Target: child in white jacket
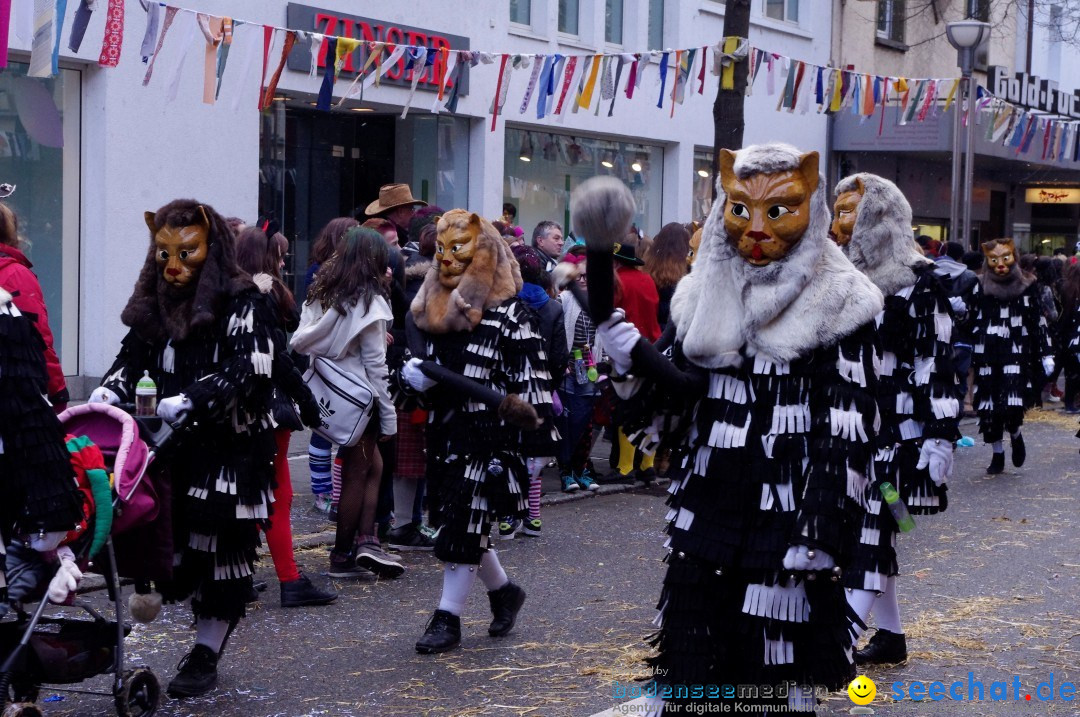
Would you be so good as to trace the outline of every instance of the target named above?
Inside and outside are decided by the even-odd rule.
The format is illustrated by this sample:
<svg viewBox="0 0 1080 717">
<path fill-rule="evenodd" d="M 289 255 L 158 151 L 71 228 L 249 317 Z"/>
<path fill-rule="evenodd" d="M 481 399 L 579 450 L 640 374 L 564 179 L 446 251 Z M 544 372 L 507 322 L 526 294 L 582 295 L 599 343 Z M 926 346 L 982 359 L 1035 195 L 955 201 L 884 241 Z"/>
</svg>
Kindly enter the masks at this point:
<svg viewBox="0 0 1080 717">
<path fill-rule="evenodd" d="M 382 462 L 377 443 L 395 435 L 397 430 L 394 406 L 389 396 L 386 357 L 387 328 L 392 319 L 391 309 L 384 295 L 389 252 L 385 242 L 375 230 L 356 227 L 348 232 L 339 251 L 319 269 L 303 308 L 299 327 L 291 341 L 292 349 L 311 357 L 328 359 L 341 369 L 367 379 L 375 394 L 378 423 L 373 418 L 361 440 L 354 446 L 340 448 L 339 455 L 342 459 L 342 481 L 335 546 L 331 553 L 329 576 L 340 578 L 363 575 L 370 571 L 381 577 L 399 577 L 405 570 L 397 558 L 383 550 L 376 535 L 375 518 Z"/>
</svg>

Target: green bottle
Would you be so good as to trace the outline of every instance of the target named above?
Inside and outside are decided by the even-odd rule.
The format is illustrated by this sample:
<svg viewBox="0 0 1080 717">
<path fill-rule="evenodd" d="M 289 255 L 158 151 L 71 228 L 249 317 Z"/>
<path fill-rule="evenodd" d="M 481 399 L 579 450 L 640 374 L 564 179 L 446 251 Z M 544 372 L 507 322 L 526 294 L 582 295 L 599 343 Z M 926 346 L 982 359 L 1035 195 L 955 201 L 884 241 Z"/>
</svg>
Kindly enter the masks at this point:
<svg viewBox="0 0 1080 717">
<path fill-rule="evenodd" d="M 915 523 L 895 488 L 890 482 L 883 482 L 880 487 L 881 493 L 901 532 L 911 532 L 915 527 Z"/>
<path fill-rule="evenodd" d="M 135 390 L 136 404 L 135 416 L 152 417 L 156 414 L 157 388 L 155 383 L 149 376 L 148 371 L 144 371 L 143 377 L 137 382 Z"/>
</svg>

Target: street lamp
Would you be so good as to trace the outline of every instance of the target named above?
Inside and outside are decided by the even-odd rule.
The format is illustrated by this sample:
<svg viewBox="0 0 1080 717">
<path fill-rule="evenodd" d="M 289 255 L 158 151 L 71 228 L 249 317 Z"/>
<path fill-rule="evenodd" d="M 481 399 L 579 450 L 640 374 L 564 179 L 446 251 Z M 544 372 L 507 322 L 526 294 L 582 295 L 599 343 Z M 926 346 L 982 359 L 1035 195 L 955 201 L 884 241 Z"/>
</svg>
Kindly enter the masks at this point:
<svg viewBox="0 0 1080 717">
<path fill-rule="evenodd" d="M 958 51 L 958 65 L 961 70 L 960 96 L 956 98 L 953 140 L 952 175 L 950 231 L 952 241 L 961 236 L 967 248 L 971 248 L 971 221 L 973 177 L 975 107 L 975 94 L 972 90 L 972 72 L 974 68 L 975 51 L 990 34 L 990 24 L 979 21 L 965 20 L 946 24 L 946 32 L 949 43 Z M 961 186 L 961 160 L 962 102 L 965 98 L 968 109 L 968 122 L 966 134 L 966 156 L 964 170 L 962 207 L 960 194 Z M 962 209 L 962 235 L 958 226 Z"/>
</svg>

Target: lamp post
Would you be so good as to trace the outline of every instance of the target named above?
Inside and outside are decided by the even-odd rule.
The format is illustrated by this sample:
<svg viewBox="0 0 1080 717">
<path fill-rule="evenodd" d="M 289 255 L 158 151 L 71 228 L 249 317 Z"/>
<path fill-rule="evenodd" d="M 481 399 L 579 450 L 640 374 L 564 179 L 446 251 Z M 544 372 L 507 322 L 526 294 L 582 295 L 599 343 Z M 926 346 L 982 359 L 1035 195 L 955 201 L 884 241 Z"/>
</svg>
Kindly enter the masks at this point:
<svg viewBox="0 0 1080 717">
<path fill-rule="evenodd" d="M 955 105 L 951 192 L 950 239 L 955 241 L 962 236 L 967 248 L 971 248 L 971 224 L 973 177 L 975 108 L 975 94 L 972 90 L 972 76 L 976 49 L 990 34 L 990 24 L 972 20 L 965 20 L 946 24 L 946 32 L 949 43 L 958 51 L 958 65 L 961 70 L 960 93 Z M 968 112 L 963 180 L 961 180 L 961 133 L 963 129 L 962 118 L 962 100 L 966 100 Z M 962 212 L 962 230 L 958 225 Z M 961 201 L 961 181 L 963 194 Z"/>
</svg>

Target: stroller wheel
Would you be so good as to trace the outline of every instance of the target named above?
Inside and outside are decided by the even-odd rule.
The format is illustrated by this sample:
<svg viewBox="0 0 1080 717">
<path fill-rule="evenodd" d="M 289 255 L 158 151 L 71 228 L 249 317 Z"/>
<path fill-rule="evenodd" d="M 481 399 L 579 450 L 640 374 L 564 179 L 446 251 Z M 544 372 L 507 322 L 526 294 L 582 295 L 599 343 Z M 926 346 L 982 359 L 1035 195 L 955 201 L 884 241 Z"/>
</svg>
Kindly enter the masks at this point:
<svg viewBox="0 0 1080 717">
<path fill-rule="evenodd" d="M 38 706 L 32 703 L 14 703 L 8 705 L 3 711 L 1 717 L 43 717 L 44 714 Z"/>
<path fill-rule="evenodd" d="M 115 703 L 117 715 L 121 717 L 146 717 L 155 713 L 159 703 L 161 691 L 159 682 L 153 672 L 145 668 L 138 668 L 124 673 L 120 687 L 115 693 Z"/>
</svg>

